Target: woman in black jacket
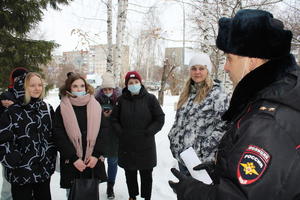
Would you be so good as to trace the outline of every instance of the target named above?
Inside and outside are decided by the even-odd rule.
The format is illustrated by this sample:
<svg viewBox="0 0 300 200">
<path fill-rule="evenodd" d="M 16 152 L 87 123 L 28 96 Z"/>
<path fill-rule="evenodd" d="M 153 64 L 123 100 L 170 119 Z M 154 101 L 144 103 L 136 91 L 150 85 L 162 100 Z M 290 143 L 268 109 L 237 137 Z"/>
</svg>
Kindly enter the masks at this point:
<svg viewBox="0 0 300 200">
<path fill-rule="evenodd" d="M 38 73 L 31 72 L 26 75 L 20 76 L 15 81 L 13 91 L 16 98 L 15 104 L 8 107 L 2 115 L 0 122 L 0 136 L 2 143 L 0 146 L 0 159 L 3 165 L 6 169 L 6 178 L 11 184 L 11 188 L 13 200 L 42 200 L 51 200 L 50 187 L 50 178 L 53 173 L 55 168 L 56 150 L 53 141 L 51 114 L 54 114 L 52 107 L 48 105 L 42 100 L 44 95 L 44 85 L 41 77 Z"/>
<path fill-rule="evenodd" d="M 157 161 L 156 155 L 155 134 L 160 131 L 164 123 L 164 114 L 155 96 L 151 94 L 149 94 L 141 83 L 141 77 L 137 72 L 134 71 L 128 72 L 125 78 L 125 87 L 112 112 L 112 119 L 113 125 L 119 136 L 119 166 L 125 169 L 126 179 L 130 200 L 135 200 L 137 195 L 139 194 L 137 179 L 137 171 L 139 171 L 141 178 L 141 196 L 147 200 L 151 200 L 152 180 L 152 173 L 153 169 L 156 165 Z"/>
<path fill-rule="evenodd" d="M 54 126 L 54 130 L 55 142 L 60 153 L 60 169 L 61 179 L 60 183 L 62 188 L 70 189 L 74 179 L 80 176 L 84 178 L 91 178 L 93 170 L 94 177 L 100 179 L 100 181 L 106 181 L 106 176 L 101 149 L 102 146 L 99 139 L 100 137 L 99 133 L 101 120 L 101 106 L 95 99 L 93 95 L 94 90 L 86 81 L 83 77 L 78 74 L 74 74 L 68 77 L 61 91 L 62 99 L 60 104 L 55 113 Z"/>
<path fill-rule="evenodd" d="M 107 182 L 107 188 L 106 193 L 108 199 L 114 199 L 115 197 L 113 188 L 114 186 L 118 168 L 118 138 L 116 132 L 112 128 L 110 117 L 112 112 L 113 107 L 115 104 L 118 97 L 120 96 L 118 88 L 116 88 L 113 74 L 108 72 L 102 75 L 102 83 L 101 88 L 95 96 L 96 99 L 100 104 L 102 108 L 101 127 L 100 126 L 102 143 L 104 144 L 103 152 L 105 157 L 107 158 L 107 173 L 108 177 Z"/>
</svg>

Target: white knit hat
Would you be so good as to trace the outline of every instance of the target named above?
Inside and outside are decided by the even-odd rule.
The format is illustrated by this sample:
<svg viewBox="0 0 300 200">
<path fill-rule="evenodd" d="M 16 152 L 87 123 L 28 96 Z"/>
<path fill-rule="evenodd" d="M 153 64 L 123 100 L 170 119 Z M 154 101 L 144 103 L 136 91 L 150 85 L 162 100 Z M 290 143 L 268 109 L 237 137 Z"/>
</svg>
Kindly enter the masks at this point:
<svg viewBox="0 0 300 200">
<path fill-rule="evenodd" d="M 113 88 L 117 87 L 115 85 L 114 77 L 112 73 L 108 72 L 107 72 L 103 74 L 102 77 L 102 83 L 101 88 Z"/>
<path fill-rule="evenodd" d="M 189 63 L 189 67 L 195 66 L 198 65 L 206 66 L 209 73 L 213 72 L 212 71 L 212 64 L 210 59 L 208 55 L 204 53 L 200 53 L 198 54 L 191 58 L 191 59 Z"/>
</svg>

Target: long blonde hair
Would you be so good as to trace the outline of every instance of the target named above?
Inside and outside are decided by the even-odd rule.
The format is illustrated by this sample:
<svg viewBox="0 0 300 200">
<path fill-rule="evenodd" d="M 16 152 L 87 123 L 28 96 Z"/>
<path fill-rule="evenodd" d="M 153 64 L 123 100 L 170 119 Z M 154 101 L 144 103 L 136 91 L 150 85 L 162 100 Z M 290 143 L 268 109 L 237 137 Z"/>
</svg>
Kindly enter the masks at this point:
<svg viewBox="0 0 300 200">
<path fill-rule="evenodd" d="M 36 76 L 36 77 L 40 78 L 42 85 L 42 92 L 40 96 L 39 95 L 39 99 L 43 99 L 45 95 L 45 89 L 44 82 L 41 75 L 35 72 L 29 72 L 26 76 L 25 78 L 24 85 L 25 94 L 24 103 L 27 104 L 30 102 L 31 98 L 30 94 L 29 93 L 29 89 L 28 91 L 30 81 L 32 77 Z"/>
<path fill-rule="evenodd" d="M 213 81 L 210 75 L 208 74 L 201 87 L 197 92 L 196 96 L 194 100 L 194 102 L 199 103 L 204 99 L 212 88 L 213 86 Z M 181 94 L 180 95 L 179 100 L 177 104 L 177 110 L 179 110 L 182 106 L 188 99 L 190 92 L 190 87 L 193 82 L 191 78 L 189 78 L 189 79 L 186 83 L 184 88 Z"/>
</svg>

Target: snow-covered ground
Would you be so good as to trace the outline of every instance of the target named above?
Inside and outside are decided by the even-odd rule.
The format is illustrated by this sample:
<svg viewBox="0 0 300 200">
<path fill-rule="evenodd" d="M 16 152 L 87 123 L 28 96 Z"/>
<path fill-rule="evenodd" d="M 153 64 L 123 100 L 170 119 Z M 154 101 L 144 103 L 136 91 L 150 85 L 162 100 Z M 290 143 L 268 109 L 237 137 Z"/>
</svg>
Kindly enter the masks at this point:
<svg viewBox="0 0 300 200">
<path fill-rule="evenodd" d="M 165 124 L 161 131 L 156 135 L 157 157 L 157 167 L 154 168 L 153 173 L 153 180 L 152 199 L 157 200 L 175 200 L 176 196 L 171 189 L 168 184 L 169 179 L 176 180 L 170 171 L 170 168 L 177 166 L 177 162 L 173 158 L 171 152 L 169 148 L 169 141 L 167 136 L 170 129 L 173 123 L 175 115 L 174 106 L 175 103 L 178 99 L 178 97 L 169 96 L 165 96 L 165 102 L 163 108 L 165 115 Z M 127 200 L 129 196 L 128 195 L 125 177 L 124 170 L 121 168 L 119 168 L 116 180 L 115 189 L 116 200 Z M 60 180 L 60 174 L 56 172 L 51 179 L 51 192 L 53 200 L 67 200 L 65 190 L 60 188 L 59 182 Z M 55 109 L 59 104 L 59 100 L 57 90 L 51 90 L 45 100 L 52 105 Z M 100 199 L 107 199 L 105 194 L 106 190 L 106 183 L 102 183 L 99 187 L 100 191 Z M 2 187 L 2 172 L 0 175 L 0 187 Z M 141 200 L 143 198 L 138 197 L 137 200 Z"/>
</svg>

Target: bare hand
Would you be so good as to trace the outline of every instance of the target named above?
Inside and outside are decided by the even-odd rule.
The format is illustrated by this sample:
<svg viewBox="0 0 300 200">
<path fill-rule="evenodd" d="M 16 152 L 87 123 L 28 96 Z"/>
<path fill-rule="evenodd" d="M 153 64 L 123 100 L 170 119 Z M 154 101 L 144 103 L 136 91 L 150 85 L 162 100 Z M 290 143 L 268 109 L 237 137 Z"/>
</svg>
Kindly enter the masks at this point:
<svg viewBox="0 0 300 200">
<path fill-rule="evenodd" d="M 103 113 L 105 117 L 109 117 L 111 115 L 112 111 L 113 110 L 106 110 L 108 111 L 104 111 Z"/>
<path fill-rule="evenodd" d="M 96 157 L 92 156 L 91 156 L 87 159 L 87 163 L 86 167 L 93 168 L 94 168 L 98 161 L 98 159 Z"/>
<path fill-rule="evenodd" d="M 77 170 L 80 170 L 78 171 L 83 172 L 87 166 L 86 166 L 82 160 L 83 159 L 79 159 L 77 160 L 73 163 L 73 164 Z"/>
<path fill-rule="evenodd" d="M 14 104 L 14 102 L 10 100 L 1 100 L 1 104 L 5 107 L 7 108 L 12 105 Z"/>
<path fill-rule="evenodd" d="M 102 154 L 99 158 L 100 161 L 103 162 L 105 161 L 105 157 L 103 157 Z"/>
</svg>

